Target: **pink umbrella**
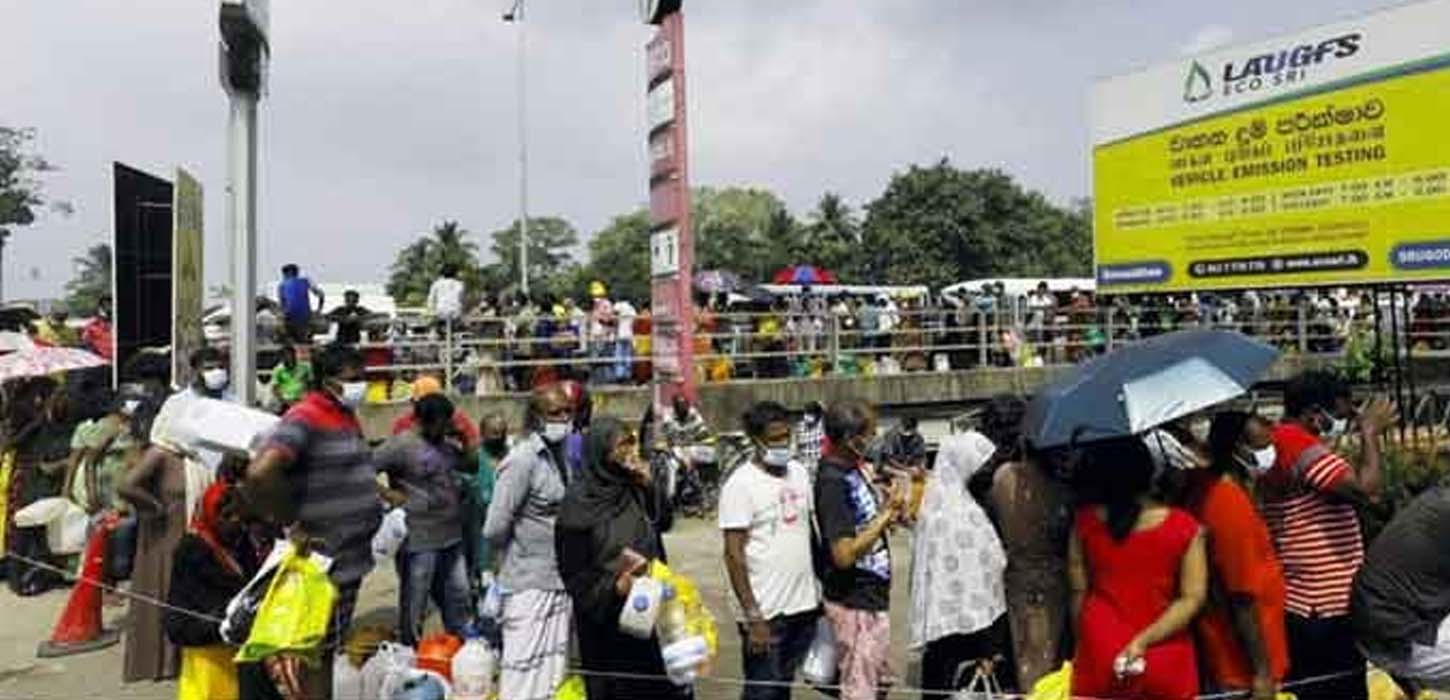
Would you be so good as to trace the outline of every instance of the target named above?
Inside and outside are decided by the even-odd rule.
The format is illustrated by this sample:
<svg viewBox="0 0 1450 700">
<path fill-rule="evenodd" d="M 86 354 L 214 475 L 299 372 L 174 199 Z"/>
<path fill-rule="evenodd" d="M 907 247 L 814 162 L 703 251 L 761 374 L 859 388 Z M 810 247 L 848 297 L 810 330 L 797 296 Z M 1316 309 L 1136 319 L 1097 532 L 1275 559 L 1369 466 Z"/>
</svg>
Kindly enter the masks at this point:
<svg viewBox="0 0 1450 700">
<path fill-rule="evenodd" d="M 45 376 L 61 372 L 101 366 L 108 364 L 103 358 L 83 350 L 72 348 L 38 346 L 30 349 L 11 353 L 0 357 L 0 382 L 23 378 Z"/>
</svg>

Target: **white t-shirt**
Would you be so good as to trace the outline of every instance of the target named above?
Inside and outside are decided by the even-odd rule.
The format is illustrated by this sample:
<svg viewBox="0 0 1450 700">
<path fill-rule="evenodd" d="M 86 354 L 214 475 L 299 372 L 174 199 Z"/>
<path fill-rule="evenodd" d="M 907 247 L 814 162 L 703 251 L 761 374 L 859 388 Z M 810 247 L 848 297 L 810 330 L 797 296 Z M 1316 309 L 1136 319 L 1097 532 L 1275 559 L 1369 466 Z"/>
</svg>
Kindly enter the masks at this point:
<svg viewBox="0 0 1450 700">
<path fill-rule="evenodd" d="M 616 333 L 617 341 L 633 340 L 633 325 L 637 316 L 637 310 L 626 300 L 621 300 L 614 303 L 614 312 L 617 320 Z"/>
<path fill-rule="evenodd" d="M 457 279 L 444 277 L 438 279 L 431 285 L 428 300 L 428 306 L 434 315 L 440 318 L 453 319 L 460 318 L 462 311 L 462 298 L 464 291 L 464 283 Z"/>
<path fill-rule="evenodd" d="M 794 460 L 788 465 L 785 477 L 773 477 L 751 461 L 734 471 L 722 488 L 718 511 L 718 523 L 722 530 L 748 530 L 748 539 L 745 549 L 747 571 L 758 607 L 766 619 L 814 610 L 819 605 L 820 589 L 813 570 L 811 549 L 813 501 L 810 480 L 805 467 Z M 737 599 L 730 595 L 731 606 L 738 619 L 745 619 Z"/>
</svg>

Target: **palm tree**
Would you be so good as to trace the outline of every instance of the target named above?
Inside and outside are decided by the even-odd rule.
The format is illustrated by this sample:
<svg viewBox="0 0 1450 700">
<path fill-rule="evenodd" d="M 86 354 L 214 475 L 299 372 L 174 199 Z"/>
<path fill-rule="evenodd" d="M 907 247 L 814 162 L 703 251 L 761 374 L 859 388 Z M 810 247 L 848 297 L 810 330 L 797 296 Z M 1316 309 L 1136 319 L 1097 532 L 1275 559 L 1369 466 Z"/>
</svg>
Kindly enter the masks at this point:
<svg viewBox="0 0 1450 700">
<path fill-rule="evenodd" d="M 444 267 L 450 264 L 458 269 L 460 280 L 464 282 L 469 294 L 477 293 L 482 287 L 482 275 L 478 262 L 478 245 L 467 238 L 470 234 L 455 221 L 444 221 L 434 229 L 430 235 L 419 238 L 402 250 L 391 267 L 387 289 L 398 305 L 419 306 L 425 302 L 430 285 L 439 277 Z"/>
<path fill-rule="evenodd" d="M 827 192 L 820 199 L 808 225 L 806 238 L 809 248 L 814 254 L 816 263 L 834 271 L 841 277 L 852 276 L 860 265 L 860 225 L 851 209 L 837 193 Z"/>
<path fill-rule="evenodd" d="M 440 268 L 446 264 L 452 264 L 463 270 L 471 266 L 477 267 L 478 246 L 474 241 L 464 239 L 469 234 L 455 221 L 446 221 L 434 229 L 430 242 L 430 258 Z"/>
<path fill-rule="evenodd" d="M 112 255 L 110 245 L 102 243 L 91 246 L 83 256 L 73 258 L 74 277 L 66 283 L 67 303 L 70 308 L 78 313 L 88 313 L 95 308 L 101 296 L 110 294 L 112 285 Z"/>
</svg>

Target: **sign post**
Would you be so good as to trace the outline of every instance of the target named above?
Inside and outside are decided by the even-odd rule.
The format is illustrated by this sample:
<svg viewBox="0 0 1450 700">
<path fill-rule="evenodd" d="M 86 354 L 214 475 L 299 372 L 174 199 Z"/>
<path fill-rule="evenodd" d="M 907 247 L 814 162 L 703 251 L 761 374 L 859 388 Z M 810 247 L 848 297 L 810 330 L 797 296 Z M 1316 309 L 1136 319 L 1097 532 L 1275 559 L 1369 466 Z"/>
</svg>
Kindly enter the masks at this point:
<svg viewBox="0 0 1450 700">
<path fill-rule="evenodd" d="M 1093 92 L 1094 236 L 1099 291 L 1117 293 L 1397 283 L 1450 279 L 1450 139 L 1446 139 L 1446 95 L 1450 95 L 1450 0 L 1429 0 L 1247 46 L 1224 49 L 1100 82 Z"/>
<path fill-rule="evenodd" d="M 229 171 L 228 226 L 231 238 L 233 292 L 231 322 L 231 366 L 232 386 L 240 402 L 246 405 L 254 404 L 256 389 L 256 175 L 257 105 L 264 90 L 268 52 L 268 0 L 223 0 L 220 10 L 222 83 L 230 99 L 228 150 Z"/>
<path fill-rule="evenodd" d="M 172 383 L 176 386 L 188 386 L 193 379 L 189 361 L 193 352 L 201 347 L 204 342 L 202 319 L 203 312 L 204 246 L 203 187 L 191 174 L 182 168 L 177 168 L 173 187 L 172 264 Z"/>
<path fill-rule="evenodd" d="M 645 22 L 659 26 L 647 47 L 647 95 L 650 202 L 652 356 L 657 405 L 666 405 L 676 394 L 695 400 L 695 375 L 693 357 L 694 309 L 692 298 L 693 247 L 687 149 L 684 55 L 684 24 L 679 2 L 645 2 L 642 7 Z"/>
</svg>

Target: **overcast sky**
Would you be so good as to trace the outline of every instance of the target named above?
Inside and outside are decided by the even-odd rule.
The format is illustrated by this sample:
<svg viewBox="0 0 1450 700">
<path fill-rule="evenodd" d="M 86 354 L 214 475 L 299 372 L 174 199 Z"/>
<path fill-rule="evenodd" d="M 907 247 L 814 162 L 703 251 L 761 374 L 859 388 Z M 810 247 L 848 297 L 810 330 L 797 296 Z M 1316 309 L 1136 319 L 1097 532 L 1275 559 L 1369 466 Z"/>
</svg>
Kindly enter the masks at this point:
<svg viewBox="0 0 1450 700">
<path fill-rule="evenodd" d="M 1390 0 L 687 0 L 687 77 L 693 185 L 758 185 L 778 192 L 798 215 L 807 212 L 824 190 L 838 191 L 857 207 L 878 195 L 893 171 L 946 156 L 962 167 L 999 167 L 1059 202 L 1089 194 L 1087 98 L 1092 81 L 1201 49 L 1262 38 L 1396 4 Z M 486 251 L 488 232 L 507 225 L 517 213 L 516 28 L 499 20 L 508 0 L 273 0 L 270 92 L 262 103 L 259 279 L 271 280 L 282 262 L 297 261 L 319 282 L 380 282 L 397 249 L 444 219 L 459 219 Z M 205 0 L 0 0 L 0 125 L 37 127 L 39 151 L 63 170 L 47 178 L 46 192 L 75 206 L 72 216 L 49 215 L 15 235 L 4 253 L 5 293 L 10 298 L 56 295 L 72 272 L 70 258 L 110 236 L 111 161 L 119 160 L 167 177 L 177 165 L 196 173 L 206 188 L 207 280 L 226 282 L 225 186 L 227 102 L 216 77 L 217 3 Z M 642 46 L 651 33 L 635 19 L 635 0 L 528 0 L 530 213 L 563 215 L 587 235 L 646 200 Z"/>
</svg>

